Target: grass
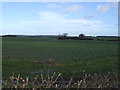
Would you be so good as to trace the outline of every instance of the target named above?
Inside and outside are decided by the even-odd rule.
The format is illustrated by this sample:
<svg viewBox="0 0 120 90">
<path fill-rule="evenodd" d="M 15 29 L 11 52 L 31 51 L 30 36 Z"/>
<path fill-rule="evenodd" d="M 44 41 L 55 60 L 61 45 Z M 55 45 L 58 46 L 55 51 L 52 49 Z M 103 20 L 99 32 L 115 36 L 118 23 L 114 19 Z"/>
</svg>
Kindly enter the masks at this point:
<svg viewBox="0 0 120 90">
<path fill-rule="evenodd" d="M 3 49 L 2 55 L 3 75 L 3 79 L 7 79 L 13 73 L 16 75 L 21 74 L 24 76 L 22 77 L 31 76 L 35 77 L 38 73 L 42 73 L 46 74 L 55 72 L 59 72 L 63 74 L 63 78 L 68 79 L 73 75 L 74 76 L 76 80 L 81 78 L 82 76 L 79 74 L 82 73 L 85 69 L 86 73 L 87 73 L 93 74 L 92 73 L 105 73 L 110 71 L 111 72 L 116 72 L 118 71 L 117 67 L 118 69 L 118 42 L 102 41 L 91 41 L 71 40 L 58 40 L 55 38 L 47 38 L 27 37 L 4 37 L 3 40 L 3 45 L 2 49 Z"/>
</svg>

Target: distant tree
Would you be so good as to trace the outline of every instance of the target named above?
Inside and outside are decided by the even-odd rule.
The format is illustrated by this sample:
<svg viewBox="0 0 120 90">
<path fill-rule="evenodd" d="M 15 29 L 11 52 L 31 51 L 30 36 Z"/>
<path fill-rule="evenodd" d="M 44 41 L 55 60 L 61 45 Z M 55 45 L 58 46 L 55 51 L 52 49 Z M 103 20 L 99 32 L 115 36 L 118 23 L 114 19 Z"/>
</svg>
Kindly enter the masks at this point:
<svg viewBox="0 0 120 90">
<path fill-rule="evenodd" d="M 58 39 L 66 39 L 66 38 L 68 34 L 66 33 L 61 34 L 63 35 L 58 35 Z"/>
<path fill-rule="evenodd" d="M 67 37 L 68 34 L 67 33 L 63 33 L 63 37 Z"/>
<path fill-rule="evenodd" d="M 4 35 L 1 37 L 18 37 L 15 35 Z"/>
<path fill-rule="evenodd" d="M 79 34 L 79 39 L 84 39 L 85 37 L 85 35 L 83 34 Z"/>
</svg>

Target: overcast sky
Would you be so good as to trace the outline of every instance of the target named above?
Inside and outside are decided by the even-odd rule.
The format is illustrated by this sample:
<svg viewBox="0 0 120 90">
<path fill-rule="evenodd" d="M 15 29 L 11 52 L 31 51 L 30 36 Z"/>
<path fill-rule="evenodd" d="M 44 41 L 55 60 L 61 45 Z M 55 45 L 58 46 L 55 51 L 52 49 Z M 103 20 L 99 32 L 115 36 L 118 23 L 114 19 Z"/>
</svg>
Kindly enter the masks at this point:
<svg viewBox="0 0 120 90">
<path fill-rule="evenodd" d="M 47 35 L 51 34 L 52 35 L 56 35 L 64 33 L 68 33 L 68 35 L 78 35 L 81 33 L 85 34 L 86 35 L 94 35 L 92 36 L 101 35 L 118 35 L 118 5 L 117 3 L 109 2 L 3 2 L 2 5 L 2 27 L 0 27 L 1 30 L 2 28 L 2 34 L 15 34 L 34 35 Z"/>
</svg>

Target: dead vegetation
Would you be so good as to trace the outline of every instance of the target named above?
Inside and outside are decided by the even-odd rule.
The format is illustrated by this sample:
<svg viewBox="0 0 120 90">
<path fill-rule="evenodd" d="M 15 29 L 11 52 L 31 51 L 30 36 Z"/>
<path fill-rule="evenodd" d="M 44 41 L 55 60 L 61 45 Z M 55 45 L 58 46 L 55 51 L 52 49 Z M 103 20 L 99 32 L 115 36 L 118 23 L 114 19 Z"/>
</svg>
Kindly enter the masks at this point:
<svg viewBox="0 0 120 90">
<path fill-rule="evenodd" d="M 81 80 L 76 81 L 75 82 L 73 77 L 70 78 L 70 80 L 64 80 L 61 73 L 57 74 L 55 72 L 51 75 L 47 75 L 47 79 L 43 74 L 38 75 L 32 79 L 30 77 L 22 78 L 22 76 L 20 74 L 17 76 L 12 75 L 8 80 L 2 81 L 3 88 L 35 88 L 33 89 L 38 88 L 118 88 L 118 83 L 119 85 L 118 78 L 118 74 L 114 73 L 112 76 L 111 73 L 109 73 L 106 75 L 94 73 L 95 74 L 85 74 L 84 72 L 83 77 L 84 78 L 79 79 Z"/>
</svg>

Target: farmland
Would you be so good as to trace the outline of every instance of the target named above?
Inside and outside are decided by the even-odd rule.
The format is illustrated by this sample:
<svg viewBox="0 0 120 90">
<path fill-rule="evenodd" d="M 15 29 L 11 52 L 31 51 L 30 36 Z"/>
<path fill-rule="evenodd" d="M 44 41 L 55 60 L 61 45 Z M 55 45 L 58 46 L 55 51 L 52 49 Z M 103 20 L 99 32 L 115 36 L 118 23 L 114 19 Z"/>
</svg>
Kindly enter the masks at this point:
<svg viewBox="0 0 120 90">
<path fill-rule="evenodd" d="M 43 73 L 47 74 L 49 73 L 58 72 L 62 73 L 64 78 L 68 79 L 72 76 L 73 76 L 77 79 L 81 77 L 82 75 L 80 74 L 84 71 L 87 73 L 102 73 L 113 72 L 117 72 L 118 64 L 118 42 L 106 41 L 101 41 L 91 40 L 93 41 L 87 40 L 58 40 L 57 38 L 37 37 L 3 37 L 2 44 L 2 55 L 3 75 L 3 79 L 5 79 L 9 77 L 13 73 L 17 75 L 17 74 L 21 74 L 23 77 L 27 75 L 30 76 L 34 76 L 40 74 L 38 73 Z"/>
</svg>

